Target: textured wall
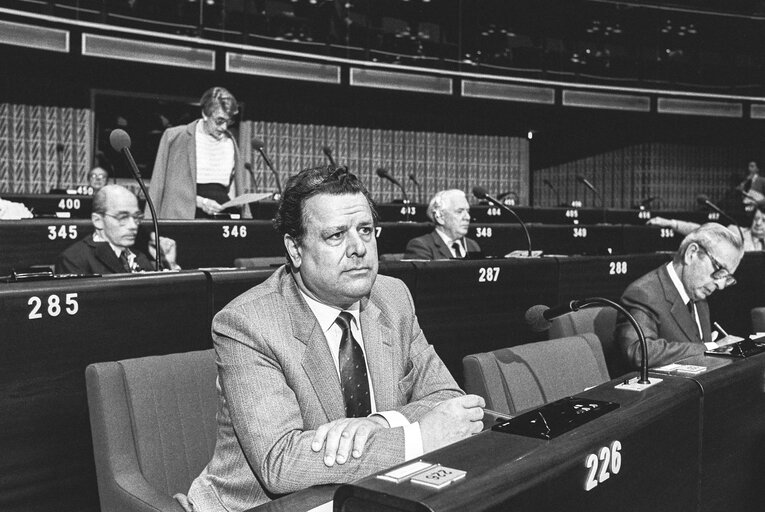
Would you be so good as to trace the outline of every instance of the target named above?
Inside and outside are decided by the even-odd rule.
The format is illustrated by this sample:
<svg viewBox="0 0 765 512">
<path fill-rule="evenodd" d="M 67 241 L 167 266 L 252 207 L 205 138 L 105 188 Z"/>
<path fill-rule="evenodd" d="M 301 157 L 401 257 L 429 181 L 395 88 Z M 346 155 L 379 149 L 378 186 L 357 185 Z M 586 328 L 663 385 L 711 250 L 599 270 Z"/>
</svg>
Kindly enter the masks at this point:
<svg viewBox="0 0 765 512">
<path fill-rule="evenodd" d="M 528 142 L 521 138 L 388 130 L 264 122 L 242 122 L 240 128 L 240 139 L 243 149 L 252 137 L 262 139 L 284 185 L 289 176 L 304 168 L 326 164 L 322 149 L 325 145 L 331 147 L 337 164 L 346 165 L 364 181 L 374 198 L 380 203 L 402 198 L 401 192 L 389 182 L 376 177 L 376 169 L 382 167 L 403 184 L 412 200 L 418 200 L 418 192 L 408 177 L 413 172 L 420 184 L 419 200 L 425 202 L 435 191 L 445 188 L 460 188 L 469 193 L 473 186 L 481 184 L 491 193 L 497 194 L 511 190 L 518 193 L 523 203 L 528 203 Z M 276 186 L 274 177 L 268 170 L 257 152 L 251 151 L 248 161 L 252 161 L 255 178 L 254 189 L 260 191 L 274 191 Z"/>
<path fill-rule="evenodd" d="M 653 204 L 653 208 L 668 209 L 695 209 L 697 194 L 706 194 L 714 201 L 722 202 L 729 197 L 731 189 L 731 175 L 739 175 L 742 179 L 746 172 L 745 164 L 749 157 L 741 149 L 725 146 L 704 146 L 656 143 L 646 143 L 626 147 L 552 167 L 535 171 L 533 179 L 535 206 L 554 206 L 557 202 L 556 194 L 542 181 L 547 178 L 558 191 L 562 202 L 569 203 L 574 200 L 582 200 L 585 206 L 600 207 L 599 199 L 576 180 L 576 175 L 586 176 L 600 192 L 607 207 L 616 208 L 630 208 L 645 198 L 657 196 L 661 198 Z"/>
<path fill-rule="evenodd" d="M 59 179 L 59 152 L 60 156 L 60 181 L 64 186 L 87 183 L 87 175 L 91 165 L 93 148 L 92 133 L 92 116 L 90 110 L 82 109 L 5 104 L 0 102 L 0 191 L 22 193 L 43 193 L 57 186 Z"/>
</svg>

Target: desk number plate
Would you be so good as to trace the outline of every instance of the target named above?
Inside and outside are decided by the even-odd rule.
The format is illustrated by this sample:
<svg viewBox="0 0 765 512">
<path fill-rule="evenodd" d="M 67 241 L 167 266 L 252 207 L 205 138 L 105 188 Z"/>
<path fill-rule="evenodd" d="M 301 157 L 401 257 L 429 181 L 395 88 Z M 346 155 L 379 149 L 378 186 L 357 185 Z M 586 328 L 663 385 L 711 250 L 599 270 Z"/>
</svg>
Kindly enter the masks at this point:
<svg viewBox="0 0 765 512">
<path fill-rule="evenodd" d="M 414 484 L 422 485 L 438 489 L 463 478 L 466 476 L 466 471 L 444 467 L 440 465 L 414 476 L 410 481 Z"/>
</svg>

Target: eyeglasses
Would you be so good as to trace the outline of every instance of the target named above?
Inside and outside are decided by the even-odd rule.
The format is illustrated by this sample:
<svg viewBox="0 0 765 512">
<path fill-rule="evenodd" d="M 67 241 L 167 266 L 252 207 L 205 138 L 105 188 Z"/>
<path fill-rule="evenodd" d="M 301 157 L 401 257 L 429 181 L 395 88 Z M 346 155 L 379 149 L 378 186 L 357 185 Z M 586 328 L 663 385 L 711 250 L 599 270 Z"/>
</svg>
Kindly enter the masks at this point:
<svg viewBox="0 0 765 512">
<path fill-rule="evenodd" d="M 132 218 L 136 223 L 136 224 L 140 224 L 144 218 L 144 214 L 140 213 L 135 213 L 131 214 L 127 213 L 121 213 L 117 215 L 106 213 L 102 213 L 102 215 L 110 217 L 114 219 L 121 225 L 127 224 L 128 220 Z"/>
<path fill-rule="evenodd" d="M 217 117 L 215 118 L 207 118 L 207 120 L 211 121 L 214 125 L 219 126 L 229 126 L 233 124 L 234 123 L 233 119 L 229 118 Z"/>
<path fill-rule="evenodd" d="M 734 286 L 737 282 L 736 278 L 721 264 L 712 256 L 706 247 L 699 243 L 698 246 L 707 256 L 712 264 L 714 270 L 711 277 L 716 280 L 725 279 L 725 286 Z"/>
</svg>

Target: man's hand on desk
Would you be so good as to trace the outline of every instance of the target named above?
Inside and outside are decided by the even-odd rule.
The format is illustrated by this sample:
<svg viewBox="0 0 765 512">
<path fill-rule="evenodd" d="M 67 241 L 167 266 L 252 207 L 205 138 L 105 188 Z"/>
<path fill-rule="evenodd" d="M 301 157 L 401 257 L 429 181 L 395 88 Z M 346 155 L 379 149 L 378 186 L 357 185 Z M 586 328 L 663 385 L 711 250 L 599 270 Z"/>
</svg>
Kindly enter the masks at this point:
<svg viewBox="0 0 765 512">
<path fill-rule="evenodd" d="M 343 464 L 348 461 L 351 455 L 355 458 L 361 457 L 368 437 L 373 431 L 382 428 L 388 428 L 388 422 L 383 418 L 376 415 L 364 418 L 342 418 L 322 425 L 317 428 L 310 448 L 315 452 L 319 452 L 324 446 L 324 464 L 329 467 L 335 464 Z"/>
<path fill-rule="evenodd" d="M 473 434 L 479 433 L 483 427 L 483 409 L 485 402 L 482 397 L 475 395 L 466 395 L 447 400 L 439 404 L 419 420 L 420 424 L 424 453 L 432 451 L 465 438 Z"/>
<path fill-rule="evenodd" d="M 180 267 L 177 263 L 177 249 L 176 242 L 170 238 L 160 236 L 160 246 L 162 253 L 161 257 L 162 263 L 172 270 L 180 270 Z M 148 252 L 152 258 L 156 258 L 156 236 L 154 232 L 149 233 Z"/>
</svg>

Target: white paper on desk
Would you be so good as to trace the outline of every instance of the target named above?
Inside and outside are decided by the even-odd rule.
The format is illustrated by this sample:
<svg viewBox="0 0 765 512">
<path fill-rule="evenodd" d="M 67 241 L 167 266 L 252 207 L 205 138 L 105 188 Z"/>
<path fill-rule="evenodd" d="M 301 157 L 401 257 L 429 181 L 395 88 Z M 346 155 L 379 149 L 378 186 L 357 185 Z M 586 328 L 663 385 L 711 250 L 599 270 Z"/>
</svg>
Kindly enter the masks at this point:
<svg viewBox="0 0 765 512">
<path fill-rule="evenodd" d="M 221 205 L 221 208 L 224 209 L 231 207 L 244 205 L 252 202 L 256 202 L 261 200 L 272 195 L 271 193 L 247 193 L 239 196 Z"/>
<path fill-rule="evenodd" d="M 309 510 L 308 512 L 332 512 L 333 510 L 333 501 L 331 500 L 329 501 Z"/>
<path fill-rule="evenodd" d="M 739 342 L 745 339 L 734 335 L 728 335 L 714 342 L 720 347 L 726 346 L 735 343 Z"/>
</svg>

